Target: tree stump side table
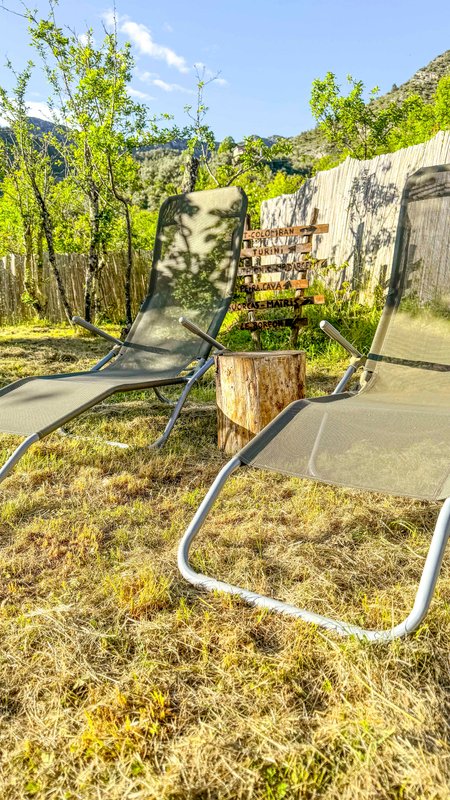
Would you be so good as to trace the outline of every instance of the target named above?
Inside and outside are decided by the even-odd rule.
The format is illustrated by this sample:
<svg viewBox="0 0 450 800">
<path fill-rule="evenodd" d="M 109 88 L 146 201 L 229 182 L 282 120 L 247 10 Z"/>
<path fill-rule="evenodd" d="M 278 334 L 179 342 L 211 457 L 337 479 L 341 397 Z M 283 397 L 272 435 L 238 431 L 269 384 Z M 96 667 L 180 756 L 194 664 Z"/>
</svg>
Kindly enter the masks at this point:
<svg viewBox="0 0 450 800">
<path fill-rule="evenodd" d="M 220 353 L 215 356 L 217 413 L 218 423 L 218 447 L 228 455 L 234 455 L 290 403 L 305 396 L 305 380 L 306 356 L 304 351 L 291 351 L 231 352 Z"/>
</svg>

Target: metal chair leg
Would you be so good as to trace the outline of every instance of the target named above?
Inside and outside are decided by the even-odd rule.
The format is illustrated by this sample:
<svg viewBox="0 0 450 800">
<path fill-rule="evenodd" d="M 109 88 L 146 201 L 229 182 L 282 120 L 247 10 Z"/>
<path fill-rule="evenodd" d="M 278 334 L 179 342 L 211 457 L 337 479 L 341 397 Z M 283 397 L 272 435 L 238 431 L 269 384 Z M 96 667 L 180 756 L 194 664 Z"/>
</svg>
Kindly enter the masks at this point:
<svg viewBox="0 0 450 800">
<path fill-rule="evenodd" d="M 180 542 L 178 553 L 178 567 L 185 579 L 194 585 L 209 591 L 220 591 L 239 596 L 250 604 L 292 616 L 334 631 L 342 635 L 352 635 L 362 640 L 385 642 L 405 635 L 415 630 L 425 617 L 431 601 L 450 533 L 450 497 L 444 502 L 437 520 L 412 610 L 402 622 L 388 630 L 370 630 L 342 621 L 336 620 L 248 590 L 196 572 L 189 564 L 189 551 L 195 537 L 201 528 L 214 502 L 227 480 L 242 464 L 237 455 L 223 468 L 212 485 Z"/>
<path fill-rule="evenodd" d="M 214 359 L 211 358 L 204 362 L 201 366 L 187 381 L 179 398 L 175 403 L 174 407 L 163 434 L 154 442 L 146 447 L 152 449 L 157 449 L 163 446 L 167 440 L 174 426 L 188 395 L 195 383 L 214 363 Z M 58 431 L 60 435 L 69 438 L 78 439 L 86 441 L 88 440 L 100 442 L 116 448 L 127 449 L 131 446 L 125 443 L 104 440 L 99 437 L 87 437 L 77 436 L 69 433 L 66 429 L 62 427 Z M 158 387 L 152 387 L 156 393 Z"/>
<path fill-rule="evenodd" d="M 156 387 L 154 389 L 155 394 L 160 401 L 167 405 L 171 407 L 175 407 L 177 403 L 177 400 L 173 401 L 171 400 L 167 397 Z"/>
<path fill-rule="evenodd" d="M 32 434 L 25 439 L 15 450 L 0 469 L 0 483 L 4 480 L 11 471 L 15 465 L 20 459 L 32 444 L 39 440 L 39 434 Z"/>
<path fill-rule="evenodd" d="M 214 363 L 214 359 L 210 358 L 201 366 L 187 382 L 178 400 L 175 405 L 171 416 L 163 433 L 153 444 L 149 445 L 150 449 L 160 448 L 167 440 L 174 426 L 188 395 L 196 382 Z"/>
</svg>

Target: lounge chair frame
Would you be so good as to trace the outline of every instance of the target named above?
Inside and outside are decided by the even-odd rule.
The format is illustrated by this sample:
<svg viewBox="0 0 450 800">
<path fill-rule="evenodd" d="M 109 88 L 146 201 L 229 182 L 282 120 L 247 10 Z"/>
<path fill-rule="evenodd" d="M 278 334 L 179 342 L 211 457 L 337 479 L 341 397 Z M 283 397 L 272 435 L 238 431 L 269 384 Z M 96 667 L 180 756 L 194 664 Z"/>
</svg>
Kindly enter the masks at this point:
<svg viewBox="0 0 450 800">
<path fill-rule="evenodd" d="M 158 399 L 165 404 L 174 409 L 167 423 L 163 433 L 156 441 L 147 446 L 151 449 L 157 449 L 163 446 L 167 440 L 175 424 L 191 390 L 195 384 L 214 364 L 214 358 L 201 358 L 197 360 L 197 365 L 190 370 L 185 376 L 180 377 L 180 384 L 172 384 L 175 385 L 185 385 L 178 399 L 173 401 L 168 398 L 162 393 L 158 387 L 151 387 Z M 110 352 L 95 365 L 89 371 L 99 371 L 102 367 L 116 356 L 123 344 L 121 340 L 117 339 L 91 323 L 87 323 L 83 318 L 78 317 L 74 317 L 73 322 L 95 334 L 115 343 L 115 345 Z M 104 443 L 110 446 L 128 449 L 131 445 L 123 443 L 103 440 Z M 1 470 L 0 472 L 0 482 L 1 480 Z"/>
<path fill-rule="evenodd" d="M 359 639 L 374 642 L 386 642 L 407 635 L 416 629 L 425 618 L 431 602 L 450 534 L 450 498 L 445 499 L 438 516 L 411 611 L 403 621 L 388 629 L 367 629 L 301 608 L 195 571 L 190 564 L 189 555 L 192 544 L 203 525 L 212 507 L 222 490 L 226 482 L 239 468 L 247 466 L 236 455 L 222 469 L 211 486 L 180 542 L 178 550 L 178 567 L 183 577 L 190 583 L 197 587 L 211 592 L 218 591 L 241 597 L 245 601 L 254 606 L 294 617 L 327 629 L 334 631 L 343 636 L 353 636 Z M 351 362 L 332 394 L 337 394 L 343 391 L 358 368 L 364 366 L 365 358 L 331 324 L 324 320 L 319 324 L 324 332 L 344 347 L 351 356 Z M 204 333 L 196 326 L 179 320 L 194 333 L 206 338 Z"/>
<path fill-rule="evenodd" d="M 195 571 L 189 563 L 189 554 L 191 546 L 207 517 L 214 503 L 230 476 L 245 465 L 235 456 L 221 470 L 208 492 L 180 542 L 178 553 L 178 567 L 184 578 L 193 585 L 209 591 L 219 591 L 238 596 L 255 606 L 295 617 L 314 624 L 334 631 L 345 636 L 352 635 L 358 638 L 373 641 L 384 642 L 406 635 L 416 629 L 423 620 L 430 606 L 445 550 L 450 534 L 450 498 L 444 501 L 437 520 L 412 609 L 406 618 L 400 623 L 387 630 L 369 630 L 343 621 L 330 618 L 214 578 Z"/>
<path fill-rule="evenodd" d="M 200 275 L 200 280 L 211 281 L 216 294 L 212 293 L 211 324 L 213 330 L 217 330 L 224 318 L 232 293 L 232 286 L 236 276 L 247 203 L 245 193 L 234 186 L 201 195 L 205 202 L 195 206 L 191 194 L 167 198 L 160 211 L 154 251 L 154 257 L 147 298 L 141 307 L 140 313 L 151 313 L 151 302 L 157 292 L 158 280 L 163 276 L 161 299 L 166 303 L 171 291 L 169 276 L 185 276 L 186 265 L 192 257 L 194 265 L 192 275 Z M 65 424 L 99 403 L 103 399 L 117 392 L 153 390 L 160 401 L 171 407 L 171 414 L 163 432 L 148 448 L 161 448 L 167 440 L 192 388 L 215 362 L 210 356 L 211 346 L 206 349 L 203 343 L 201 348 L 180 350 L 181 358 L 175 366 L 152 377 L 152 372 L 141 369 L 139 380 L 117 382 L 117 388 L 106 383 L 107 391 L 100 392 L 98 398 L 91 396 L 71 414 L 66 412 L 41 428 L 36 422 L 36 432 L 30 433 L 31 424 L 23 426 L 23 439 L 0 469 L 0 482 L 4 480 L 32 444 L 52 432 L 57 431 L 66 436 L 73 436 L 64 429 Z M 142 348 L 142 344 L 133 341 L 133 325 L 125 342 L 80 317 L 74 317 L 72 321 L 107 341 L 113 347 L 88 372 L 99 373 L 117 357 L 123 361 L 126 346 Z M 204 215 L 193 229 L 193 238 L 200 236 L 200 244 L 190 250 L 189 231 L 186 227 L 186 219 L 193 217 L 198 210 Z M 171 400 L 160 389 L 171 385 L 180 386 L 181 391 L 177 399 Z M 178 232 L 180 240 L 174 251 L 182 244 L 178 261 L 170 249 L 174 241 L 174 231 Z M 148 344 L 143 347 L 147 352 L 165 355 L 169 350 Z M 215 192 L 225 192 L 226 202 L 215 207 Z M 129 448 L 128 444 L 106 441 L 94 437 L 110 446 Z M 160 308 L 166 307 L 159 298 L 154 307 L 157 315 Z M 215 242 L 222 238 L 220 247 L 214 252 Z M 221 221 L 225 223 L 226 233 L 222 234 Z M 163 242 L 168 242 L 168 256 L 164 249 Z M 165 232 L 166 226 L 172 232 L 168 238 Z M 208 301 L 204 301 L 204 308 L 208 312 Z M 213 228 L 217 233 L 216 238 L 210 233 Z M 177 222 L 177 208 L 181 216 Z M 12 426 L 9 430 L 13 432 L 17 429 Z M 169 260 L 164 267 L 164 258 Z M 173 353 L 177 353 L 176 342 Z M 120 375 L 120 369 L 114 373 Z M 187 210 L 184 206 L 185 197 Z"/>
<path fill-rule="evenodd" d="M 180 382 L 173 385 L 184 385 L 179 398 L 173 403 L 158 392 L 158 387 L 150 387 L 161 400 L 174 407 L 162 435 L 157 440 L 147 446 L 151 449 L 159 449 L 165 444 L 177 420 L 191 390 L 195 384 L 211 367 L 214 363 L 214 357 L 206 359 L 199 359 L 196 366 L 185 376 L 180 376 Z M 94 325 L 79 317 L 74 317 L 73 322 L 106 340 L 114 343 L 114 347 L 88 371 L 94 372 L 99 371 L 117 355 L 123 342 Z M 41 438 L 38 434 L 32 434 L 21 442 L 0 469 L 0 483 L 4 480 L 29 448 L 33 444 Z M 101 440 L 103 444 L 124 449 L 128 449 L 131 445 L 120 442 Z M 73 438 L 63 428 L 59 432 L 66 436 Z"/>
</svg>

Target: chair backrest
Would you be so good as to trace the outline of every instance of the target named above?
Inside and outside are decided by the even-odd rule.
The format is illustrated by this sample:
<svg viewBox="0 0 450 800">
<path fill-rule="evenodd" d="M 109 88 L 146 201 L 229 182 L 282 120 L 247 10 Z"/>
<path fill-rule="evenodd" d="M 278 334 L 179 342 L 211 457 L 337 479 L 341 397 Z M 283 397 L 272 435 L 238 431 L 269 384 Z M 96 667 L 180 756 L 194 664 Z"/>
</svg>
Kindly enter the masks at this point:
<svg viewBox="0 0 450 800">
<path fill-rule="evenodd" d="M 450 165 L 422 168 L 408 179 L 403 193 L 390 284 L 384 310 L 372 346 L 366 366 L 374 375 L 373 389 L 381 390 L 387 388 L 405 399 L 409 395 L 407 402 L 449 405 L 450 394 Z"/>
<path fill-rule="evenodd" d="M 227 187 L 169 197 L 160 208 L 148 296 L 143 303 L 127 337 L 126 345 L 121 351 L 114 368 L 151 369 L 169 370 L 176 373 L 196 358 L 206 357 L 211 348 L 205 341 L 187 331 L 178 321 L 182 314 L 213 336 L 217 335 L 233 294 L 247 207 L 247 197 L 239 187 Z"/>
<path fill-rule="evenodd" d="M 294 402 L 284 411 L 238 455 L 244 463 L 345 486 L 429 499 L 450 497 L 450 167 L 421 170 L 408 180 L 403 195 L 390 286 L 384 312 L 376 333 L 367 365 L 370 378 L 356 394 L 333 395 Z"/>
</svg>

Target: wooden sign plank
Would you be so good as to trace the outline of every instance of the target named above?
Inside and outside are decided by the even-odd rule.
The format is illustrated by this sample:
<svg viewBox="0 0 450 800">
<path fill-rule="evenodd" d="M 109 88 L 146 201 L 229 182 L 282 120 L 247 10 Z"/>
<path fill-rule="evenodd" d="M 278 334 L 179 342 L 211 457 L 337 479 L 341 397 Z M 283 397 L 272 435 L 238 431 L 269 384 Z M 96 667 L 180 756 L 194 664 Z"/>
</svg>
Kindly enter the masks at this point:
<svg viewBox="0 0 450 800">
<path fill-rule="evenodd" d="M 305 280 L 287 280 L 263 282 L 259 282 L 243 284 L 238 287 L 239 292 L 253 293 L 255 291 L 275 291 L 291 289 L 301 289 L 308 288 L 309 284 L 308 280 L 304 279 Z"/>
<path fill-rule="evenodd" d="M 308 269 L 301 270 L 289 271 L 277 269 L 270 272 L 266 271 L 263 264 L 261 271 L 257 271 L 257 266 L 251 267 L 250 270 L 242 269 L 238 271 L 237 278 L 241 280 L 247 278 L 251 279 L 254 282 L 279 282 L 280 280 L 303 279 L 307 279 L 308 275 Z"/>
<path fill-rule="evenodd" d="M 313 247 L 311 242 L 291 245 L 284 245 L 264 247 L 243 248 L 241 251 L 241 258 L 246 258 L 261 257 L 275 255 L 285 255 L 291 253 L 309 253 Z"/>
<path fill-rule="evenodd" d="M 302 302 L 303 298 L 299 297 L 300 298 L 278 298 L 266 300 L 245 302 L 241 303 L 237 302 L 232 303 L 229 307 L 229 311 L 243 311 L 248 310 L 269 309 L 291 307 L 299 308 L 303 304 Z"/>
<path fill-rule="evenodd" d="M 307 318 L 285 318 L 287 319 L 263 320 L 257 320 L 250 322 L 239 323 L 239 328 L 243 330 L 264 330 L 283 327 L 292 327 L 294 324 L 298 326 L 303 326 L 308 324 Z"/>
<path fill-rule="evenodd" d="M 269 272 L 274 271 L 279 272 L 283 269 L 291 272 L 300 271 L 306 273 L 311 267 L 308 261 L 299 261 L 288 263 L 287 262 L 258 265 L 251 264 L 247 265 L 240 265 L 238 272 L 238 276 L 251 274 L 259 269 L 260 271 Z"/>
<path fill-rule="evenodd" d="M 322 295 L 311 295 L 309 296 L 302 296 L 294 298 L 294 306 L 300 306 L 314 304 L 325 304 L 325 297 Z"/>
<path fill-rule="evenodd" d="M 291 271 L 287 269 L 281 269 L 281 264 L 279 269 L 267 273 L 263 264 L 260 269 L 256 267 L 251 267 L 247 270 L 243 270 L 238 272 L 239 287 L 241 282 L 247 278 L 249 283 L 252 282 L 266 283 L 270 282 L 275 283 L 282 281 L 291 281 L 301 279 L 309 279 L 310 275 L 308 269 Z"/>
<path fill-rule="evenodd" d="M 275 309 L 288 307 L 299 308 L 302 306 L 312 304 L 323 304 L 325 300 L 323 295 L 318 295 L 316 296 L 310 296 L 291 298 L 277 298 L 259 301 L 237 302 L 232 303 L 229 307 L 229 311 L 240 311 L 266 309 Z"/>
<path fill-rule="evenodd" d="M 328 232 L 329 228 L 329 224 L 320 224 L 318 225 L 290 226 L 282 228 L 245 230 L 243 237 L 244 240 L 252 240 L 259 239 L 276 238 L 288 236 L 306 236 L 322 234 Z"/>
<path fill-rule="evenodd" d="M 250 277 L 254 276 L 254 280 L 265 280 L 259 276 L 263 273 L 278 273 L 280 276 L 279 280 L 284 279 L 288 279 L 285 273 L 298 273 L 297 277 L 301 275 L 305 277 L 309 270 L 322 267 L 328 262 L 324 259 L 316 262 L 313 266 L 308 260 L 301 262 L 286 262 L 277 264 L 247 265 L 249 266 L 241 265 L 238 269 L 238 278 Z M 283 278 L 280 277 L 283 273 Z M 276 278 L 271 279 L 276 280 Z"/>
</svg>

